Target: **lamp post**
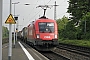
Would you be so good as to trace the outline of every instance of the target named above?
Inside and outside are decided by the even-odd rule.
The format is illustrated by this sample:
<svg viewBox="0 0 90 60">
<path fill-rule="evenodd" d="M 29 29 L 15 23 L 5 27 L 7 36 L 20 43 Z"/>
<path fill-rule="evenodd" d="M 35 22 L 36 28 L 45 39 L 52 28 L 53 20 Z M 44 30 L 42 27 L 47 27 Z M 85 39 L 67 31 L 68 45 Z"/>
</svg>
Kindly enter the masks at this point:
<svg viewBox="0 0 90 60">
<path fill-rule="evenodd" d="M 0 0 L 0 60 L 2 60 L 2 0 Z"/>
<path fill-rule="evenodd" d="M 15 2 L 11 4 L 14 4 L 14 18 L 15 16 L 15 5 L 21 2 Z M 15 46 L 15 23 L 14 25 L 14 48 Z M 16 20 L 16 19 L 15 18 L 15 20 Z M 16 39 L 17 39 L 17 38 L 16 37 Z"/>
<path fill-rule="evenodd" d="M 9 24 L 9 47 L 8 56 L 8 60 L 11 60 L 12 52 L 12 24 Z M 12 4 L 11 6 L 12 0 L 10 0 L 10 15 L 12 12 Z"/>
</svg>

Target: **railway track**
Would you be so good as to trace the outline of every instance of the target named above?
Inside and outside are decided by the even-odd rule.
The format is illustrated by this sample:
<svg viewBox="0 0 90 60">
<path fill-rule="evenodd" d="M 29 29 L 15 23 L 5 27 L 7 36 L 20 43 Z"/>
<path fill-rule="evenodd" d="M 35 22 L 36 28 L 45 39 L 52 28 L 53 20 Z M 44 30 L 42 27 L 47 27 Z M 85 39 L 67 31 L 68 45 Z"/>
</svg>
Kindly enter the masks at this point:
<svg viewBox="0 0 90 60">
<path fill-rule="evenodd" d="M 60 45 L 56 48 L 62 49 L 76 53 L 82 55 L 90 57 L 90 48 L 78 46 L 72 45 L 62 44 L 58 44 Z"/>
<path fill-rule="evenodd" d="M 50 60 L 70 60 L 62 56 L 57 54 L 57 53 L 52 52 L 54 51 L 39 51 L 34 47 L 29 44 L 27 44 L 33 48 L 46 57 Z"/>
<path fill-rule="evenodd" d="M 63 44 L 59 44 L 59 46 L 55 47 L 55 48 L 48 52 L 43 51 L 45 52 L 38 51 L 49 59 L 52 60 L 90 60 L 90 48 L 83 47 L 71 45 Z"/>
<path fill-rule="evenodd" d="M 39 52 L 51 60 L 70 60 L 66 58 L 53 52 L 54 51 L 51 51 L 47 52 Z"/>
<path fill-rule="evenodd" d="M 39 51 L 39 52 L 51 60 L 90 60 L 90 49 L 85 47 L 74 46 L 68 45 L 60 44 L 58 45 L 60 46 L 56 47 L 50 51 L 48 52 L 43 51 L 45 52 L 43 52 Z"/>
<path fill-rule="evenodd" d="M 46 57 L 51 60 L 70 60 L 62 56 L 57 54 L 57 53 L 52 52 L 54 51 L 39 51 L 34 47 L 29 44 L 27 44 L 33 48 Z"/>
<path fill-rule="evenodd" d="M 54 52 L 58 54 L 67 58 L 71 60 L 90 60 L 90 52 L 89 48 L 83 47 L 81 47 L 77 46 L 79 47 L 69 45 L 65 45 L 61 44 L 59 46 L 52 50 Z"/>
</svg>

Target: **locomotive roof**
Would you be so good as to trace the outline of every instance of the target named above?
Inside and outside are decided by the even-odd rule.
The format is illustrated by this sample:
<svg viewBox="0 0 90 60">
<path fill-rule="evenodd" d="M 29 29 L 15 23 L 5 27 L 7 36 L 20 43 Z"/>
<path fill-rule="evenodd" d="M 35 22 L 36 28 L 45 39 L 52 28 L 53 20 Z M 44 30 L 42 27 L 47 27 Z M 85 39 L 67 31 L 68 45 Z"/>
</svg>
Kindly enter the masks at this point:
<svg viewBox="0 0 90 60">
<path fill-rule="evenodd" d="M 56 21 L 52 19 L 47 19 L 41 18 L 43 19 L 38 19 L 35 21 L 43 21 L 47 22 L 48 21 Z"/>
<path fill-rule="evenodd" d="M 43 19 L 39 19 L 35 20 L 33 24 L 36 24 L 38 22 L 57 22 L 55 20 L 51 19 L 47 19 L 41 18 Z"/>
<path fill-rule="evenodd" d="M 36 20 L 31 22 L 28 26 L 29 26 L 38 22 L 57 22 L 55 20 L 46 18 L 47 17 L 44 18 L 42 17 Z"/>
</svg>

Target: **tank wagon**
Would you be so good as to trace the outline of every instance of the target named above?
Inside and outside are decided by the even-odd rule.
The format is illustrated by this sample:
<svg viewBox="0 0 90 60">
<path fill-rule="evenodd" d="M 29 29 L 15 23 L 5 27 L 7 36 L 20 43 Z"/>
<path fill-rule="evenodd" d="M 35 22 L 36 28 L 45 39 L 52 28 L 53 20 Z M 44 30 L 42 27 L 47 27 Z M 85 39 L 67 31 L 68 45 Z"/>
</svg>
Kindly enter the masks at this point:
<svg viewBox="0 0 90 60">
<path fill-rule="evenodd" d="M 27 35 L 28 31 L 27 33 L 27 27 L 24 27 L 22 30 L 21 35 L 22 39 L 21 37 L 22 41 L 26 42 L 27 40 Z"/>
<path fill-rule="evenodd" d="M 17 38 L 20 39 L 22 38 L 22 34 L 21 36 L 22 31 L 19 31 L 17 34 Z"/>
</svg>

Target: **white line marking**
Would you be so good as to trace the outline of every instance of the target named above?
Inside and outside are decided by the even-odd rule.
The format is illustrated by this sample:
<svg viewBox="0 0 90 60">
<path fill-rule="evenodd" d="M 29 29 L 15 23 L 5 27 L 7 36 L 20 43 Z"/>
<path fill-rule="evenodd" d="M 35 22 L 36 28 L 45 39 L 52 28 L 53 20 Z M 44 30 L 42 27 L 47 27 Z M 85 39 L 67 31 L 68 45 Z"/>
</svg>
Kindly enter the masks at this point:
<svg viewBox="0 0 90 60">
<path fill-rule="evenodd" d="M 29 53 L 20 42 L 18 42 L 25 53 L 29 60 L 35 60 Z"/>
<path fill-rule="evenodd" d="M 37 54 L 32 51 L 34 54 L 35 55 L 41 60 L 42 60 Z"/>
<path fill-rule="evenodd" d="M 45 56 L 38 52 L 35 49 L 33 49 L 34 50 L 34 52 L 32 51 L 41 60 L 43 60 L 36 53 L 37 53 L 42 56 L 42 57 L 45 58 L 46 60 L 50 60 L 47 58 Z M 36 53 L 35 52 L 36 52 Z"/>
</svg>

